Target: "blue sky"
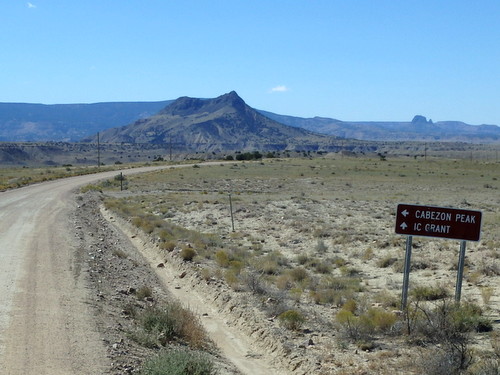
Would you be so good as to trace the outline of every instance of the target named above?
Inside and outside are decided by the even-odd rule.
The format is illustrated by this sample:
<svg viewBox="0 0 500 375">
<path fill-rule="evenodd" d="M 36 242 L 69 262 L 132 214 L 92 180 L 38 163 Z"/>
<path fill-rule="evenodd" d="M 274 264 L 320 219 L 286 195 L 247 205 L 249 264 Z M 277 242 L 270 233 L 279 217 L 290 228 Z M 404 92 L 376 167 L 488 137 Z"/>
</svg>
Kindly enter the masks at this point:
<svg viewBox="0 0 500 375">
<path fill-rule="evenodd" d="M 57 0 L 3 0 L 0 4 L 0 102 L 61 103 L 90 103 L 108 101 L 159 101 L 185 96 L 211 98 L 234 90 L 252 107 L 282 114 L 305 117 L 322 116 L 344 120 L 409 121 L 418 113 L 434 121 L 459 120 L 472 124 L 500 124 L 500 1 L 496 0 L 306 0 L 85 0 L 79 1 Z"/>
</svg>

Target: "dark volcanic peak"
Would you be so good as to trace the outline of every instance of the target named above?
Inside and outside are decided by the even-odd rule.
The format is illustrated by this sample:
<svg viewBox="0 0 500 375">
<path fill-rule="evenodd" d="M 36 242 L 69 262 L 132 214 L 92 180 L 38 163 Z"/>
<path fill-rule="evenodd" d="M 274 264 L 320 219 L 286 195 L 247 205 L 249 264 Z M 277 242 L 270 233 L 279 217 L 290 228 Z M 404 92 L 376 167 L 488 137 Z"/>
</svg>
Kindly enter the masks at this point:
<svg viewBox="0 0 500 375">
<path fill-rule="evenodd" d="M 189 115 L 199 110 L 203 105 L 203 101 L 202 99 L 186 97 L 180 97 L 172 103 L 159 112 L 159 115 L 185 116 Z"/>
<path fill-rule="evenodd" d="M 216 112 L 225 109 L 244 110 L 246 106 L 245 102 L 238 95 L 235 91 L 231 91 L 231 92 L 213 99 L 203 99 L 187 97 L 180 97 L 161 111 L 160 111 L 159 115 L 187 116 L 197 113 L 207 113 Z"/>
<path fill-rule="evenodd" d="M 266 117 L 247 105 L 235 91 L 231 92 L 212 99 L 201 99 L 186 97 L 179 98 L 155 115 L 145 119 L 139 120 L 128 126 L 117 128 L 101 133 L 101 141 L 112 143 L 170 143 L 183 147 L 190 147 L 212 151 L 235 150 L 273 150 L 289 148 L 293 150 L 297 148 L 310 150 L 323 149 L 332 142 L 332 137 L 313 133 L 307 130 L 285 125 Z"/>
</svg>

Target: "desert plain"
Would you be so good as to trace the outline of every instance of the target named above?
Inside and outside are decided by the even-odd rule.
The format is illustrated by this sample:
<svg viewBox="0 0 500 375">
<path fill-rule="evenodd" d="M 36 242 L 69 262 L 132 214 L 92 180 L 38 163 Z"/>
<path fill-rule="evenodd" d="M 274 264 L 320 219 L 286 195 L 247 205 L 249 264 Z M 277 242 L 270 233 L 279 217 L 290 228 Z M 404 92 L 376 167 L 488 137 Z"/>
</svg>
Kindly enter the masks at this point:
<svg viewBox="0 0 500 375">
<path fill-rule="evenodd" d="M 500 222 L 499 165 L 496 160 L 400 157 L 359 157 L 328 154 L 316 157 L 272 158 L 244 162 L 196 163 L 184 168 L 171 167 L 146 174 L 125 176 L 120 186 L 118 177 L 83 189 L 98 194 L 109 222 L 140 241 L 137 245 L 158 275 L 169 273 L 173 278 L 162 285 L 202 321 L 210 316 L 198 306 L 212 306 L 216 315 L 236 331 L 245 333 L 249 341 L 249 356 L 273 364 L 268 373 L 299 374 L 383 374 L 394 373 L 435 374 L 456 373 L 489 374 L 498 369 L 500 304 Z M 395 234 L 396 207 L 400 203 L 458 208 L 483 211 L 480 242 L 467 242 L 466 257 L 460 308 L 454 302 L 460 241 L 425 237 L 414 237 L 410 277 L 408 310 L 400 311 L 406 236 Z M 238 366 L 232 368 L 231 359 L 216 351 L 224 364 L 226 373 L 238 373 Z M 201 305 L 183 297 L 182 293 L 202 295 Z M 438 337 L 431 332 L 449 330 L 457 332 Z M 128 260 L 129 256 L 115 252 L 112 259 Z M 124 335 L 135 346 L 141 341 Z M 88 192 L 79 198 L 87 200 Z"/>
</svg>

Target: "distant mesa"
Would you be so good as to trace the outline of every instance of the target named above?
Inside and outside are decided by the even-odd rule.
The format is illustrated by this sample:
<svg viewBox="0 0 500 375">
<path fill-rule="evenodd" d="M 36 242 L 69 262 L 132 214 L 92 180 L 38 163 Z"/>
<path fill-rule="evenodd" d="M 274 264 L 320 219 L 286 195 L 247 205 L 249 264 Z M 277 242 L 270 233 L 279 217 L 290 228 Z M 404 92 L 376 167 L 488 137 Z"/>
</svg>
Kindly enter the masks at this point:
<svg viewBox="0 0 500 375">
<path fill-rule="evenodd" d="M 427 118 L 421 115 L 416 115 L 411 122 L 411 123 L 415 125 L 422 124 L 431 124 L 433 123 L 432 120 L 429 120 L 428 122 Z"/>
</svg>

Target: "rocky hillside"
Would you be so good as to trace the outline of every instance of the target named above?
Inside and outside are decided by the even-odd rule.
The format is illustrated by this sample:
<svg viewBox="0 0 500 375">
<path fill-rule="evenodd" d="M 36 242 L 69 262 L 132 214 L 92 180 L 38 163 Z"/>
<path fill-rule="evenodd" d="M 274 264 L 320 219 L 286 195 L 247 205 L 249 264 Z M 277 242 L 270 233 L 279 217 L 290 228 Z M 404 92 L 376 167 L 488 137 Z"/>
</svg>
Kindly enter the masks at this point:
<svg viewBox="0 0 500 375">
<path fill-rule="evenodd" d="M 201 99 L 186 97 L 179 98 L 155 115 L 135 122 L 127 126 L 105 130 L 100 135 L 100 141 L 106 143 L 137 143 L 172 144 L 176 149 L 184 147 L 201 151 L 255 150 L 327 150 L 331 148 L 335 137 L 322 135 L 300 128 L 284 125 L 261 114 L 249 106 L 238 96 L 236 92 L 232 92 L 213 99 Z M 83 141 L 96 141 L 96 135 Z"/>
</svg>

